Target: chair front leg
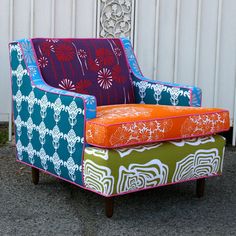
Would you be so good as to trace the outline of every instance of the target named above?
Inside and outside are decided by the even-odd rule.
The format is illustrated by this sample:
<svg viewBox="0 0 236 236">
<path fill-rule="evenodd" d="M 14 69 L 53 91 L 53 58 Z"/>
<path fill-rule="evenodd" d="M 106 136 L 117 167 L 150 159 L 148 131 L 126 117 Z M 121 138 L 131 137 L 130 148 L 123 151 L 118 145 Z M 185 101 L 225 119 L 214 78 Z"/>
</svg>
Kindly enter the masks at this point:
<svg viewBox="0 0 236 236">
<path fill-rule="evenodd" d="M 32 181 L 36 186 L 38 184 L 39 180 L 39 170 L 33 167 L 32 168 Z"/>
<path fill-rule="evenodd" d="M 201 178 L 203 179 L 199 179 L 197 180 L 196 193 L 197 197 L 199 198 L 203 197 L 205 188 L 205 178 Z"/>
<path fill-rule="evenodd" d="M 113 216 L 114 201 L 114 197 L 105 197 L 105 212 L 107 217 L 110 218 Z"/>
</svg>

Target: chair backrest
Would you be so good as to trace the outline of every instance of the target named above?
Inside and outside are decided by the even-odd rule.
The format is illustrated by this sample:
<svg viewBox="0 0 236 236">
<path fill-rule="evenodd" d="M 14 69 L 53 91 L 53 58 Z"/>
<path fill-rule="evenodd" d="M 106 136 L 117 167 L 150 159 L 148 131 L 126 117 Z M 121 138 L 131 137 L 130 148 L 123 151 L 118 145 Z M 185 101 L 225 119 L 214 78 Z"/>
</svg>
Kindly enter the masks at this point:
<svg viewBox="0 0 236 236">
<path fill-rule="evenodd" d="M 134 93 L 128 65 L 124 49 L 120 39 L 56 39 L 34 38 L 32 41 L 40 69 L 45 82 L 51 86 L 59 88 L 84 94 L 94 95 L 97 99 L 97 105 L 105 105 L 129 103 L 134 103 Z"/>
</svg>

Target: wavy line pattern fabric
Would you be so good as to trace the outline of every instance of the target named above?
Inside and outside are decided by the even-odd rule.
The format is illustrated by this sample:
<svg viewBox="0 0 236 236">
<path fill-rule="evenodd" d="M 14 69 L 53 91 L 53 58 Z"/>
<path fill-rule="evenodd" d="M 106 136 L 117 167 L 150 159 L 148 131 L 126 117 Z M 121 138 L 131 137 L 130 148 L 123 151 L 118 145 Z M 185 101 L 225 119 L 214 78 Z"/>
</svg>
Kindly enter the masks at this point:
<svg viewBox="0 0 236 236">
<path fill-rule="evenodd" d="M 164 142 L 146 145 L 125 148 L 113 149 L 107 149 L 92 147 L 85 147 L 84 166 L 84 182 L 86 187 L 106 196 L 117 195 L 150 188 L 157 187 L 163 185 L 176 183 L 202 177 L 207 177 L 222 174 L 225 140 L 222 136 L 217 135 L 205 137 L 171 142 Z"/>
<path fill-rule="evenodd" d="M 228 130 L 230 126 L 229 112 L 223 109 L 209 108 L 169 106 L 138 104 L 128 104 L 124 105 L 98 106 L 97 109 L 97 117 L 86 122 L 86 140 L 90 145 L 107 148 L 114 148 L 126 146 L 156 142 L 167 140 L 182 139 L 192 137 L 206 136 Z"/>
</svg>

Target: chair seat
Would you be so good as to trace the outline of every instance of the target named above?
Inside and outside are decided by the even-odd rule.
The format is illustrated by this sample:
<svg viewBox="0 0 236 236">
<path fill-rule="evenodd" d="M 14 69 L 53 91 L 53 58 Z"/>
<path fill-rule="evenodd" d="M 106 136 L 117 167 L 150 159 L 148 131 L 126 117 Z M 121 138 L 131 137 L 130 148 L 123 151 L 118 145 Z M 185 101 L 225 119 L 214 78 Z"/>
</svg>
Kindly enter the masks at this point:
<svg viewBox="0 0 236 236">
<path fill-rule="evenodd" d="M 228 130 L 230 126 L 229 116 L 229 112 L 225 110 L 216 108 L 203 108 L 168 106 L 155 105 L 137 104 L 128 104 L 124 105 L 97 106 L 97 117 L 86 122 L 86 142 L 94 146 L 109 148 L 114 148 L 149 143 L 162 141 L 204 136 L 213 134 Z"/>
</svg>

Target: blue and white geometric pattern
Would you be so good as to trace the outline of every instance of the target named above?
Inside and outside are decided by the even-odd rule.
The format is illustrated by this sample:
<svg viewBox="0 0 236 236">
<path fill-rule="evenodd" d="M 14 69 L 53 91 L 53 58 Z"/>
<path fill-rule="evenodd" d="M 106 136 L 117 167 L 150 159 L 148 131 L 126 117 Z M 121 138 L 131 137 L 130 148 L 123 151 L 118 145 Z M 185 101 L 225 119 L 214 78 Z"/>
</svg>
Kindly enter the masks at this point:
<svg viewBox="0 0 236 236">
<path fill-rule="evenodd" d="M 84 143 L 84 135 L 85 119 L 96 117 L 96 99 L 92 96 L 79 94 L 53 88 L 47 85 L 43 80 L 37 65 L 30 40 L 21 40 L 17 42 L 9 44 L 12 78 L 12 84 L 15 126 L 16 128 L 16 146 L 19 160 L 27 163 L 81 185 L 83 185 L 82 176 L 82 167 Z"/>
<path fill-rule="evenodd" d="M 151 80 L 143 76 L 133 51 L 131 43 L 127 38 L 121 38 L 123 43 L 130 68 L 132 72 L 132 77 L 134 88 L 136 103 L 157 104 L 163 105 L 186 106 L 193 106 L 197 107 L 201 106 L 201 98 L 202 94 L 201 89 L 197 87 L 179 84 L 164 82 L 155 80 Z"/>
</svg>

